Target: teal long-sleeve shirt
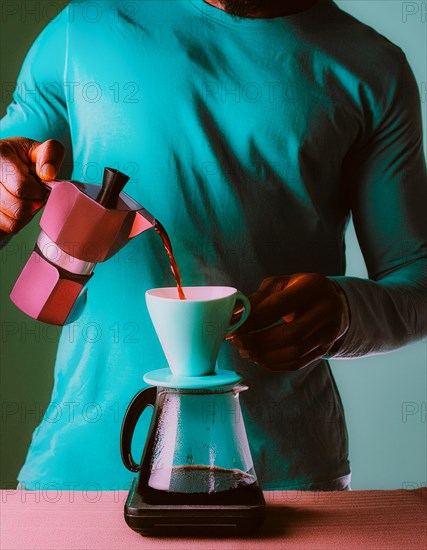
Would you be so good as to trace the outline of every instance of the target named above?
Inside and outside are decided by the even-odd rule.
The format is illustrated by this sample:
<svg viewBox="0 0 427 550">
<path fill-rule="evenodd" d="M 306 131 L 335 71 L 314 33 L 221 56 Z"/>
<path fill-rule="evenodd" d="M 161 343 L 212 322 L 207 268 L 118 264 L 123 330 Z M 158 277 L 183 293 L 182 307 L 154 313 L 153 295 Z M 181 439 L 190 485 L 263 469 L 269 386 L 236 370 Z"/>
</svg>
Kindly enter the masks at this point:
<svg viewBox="0 0 427 550">
<path fill-rule="evenodd" d="M 200 0 L 121 2 L 73 2 L 50 23 L 31 47 L 21 71 L 11 105 L 1 123 L 1 137 L 22 136 L 38 140 L 60 139 L 66 146 L 74 180 L 100 182 L 104 166 L 116 167 L 132 177 L 125 190 L 162 222 L 171 236 L 185 285 L 229 284 L 248 294 L 254 291 L 265 277 L 300 272 L 320 272 L 337 280 L 346 293 L 351 315 L 350 328 L 334 351 L 337 359 L 390 351 L 427 333 L 427 179 L 423 153 L 419 93 L 404 53 L 378 33 L 339 9 L 331 0 L 319 0 L 312 8 L 295 15 L 270 19 L 238 19 Z M 62 329 L 55 366 L 53 394 L 46 415 L 36 429 L 19 480 L 29 488 L 60 486 L 67 488 L 127 488 L 133 475 L 121 463 L 119 445 L 121 419 L 132 396 L 143 387 L 143 373 L 167 365 L 146 310 L 144 295 L 146 289 L 173 284 L 167 259 L 157 235 L 149 230 L 134 239 L 114 257 L 98 266 L 88 285 L 87 301 L 80 319 Z M 296 372 L 269 373 L 240 358 L 227 342 L 221 349 L 219 365 L 241 372 L 250 389 L 241 398 L 256 471 L 265 488 L 329 488 L 345 486 L 351 478 L 343 407 L 327 361 L 322 360 Z M 370 279 L 346 278 L 344 233 L 351 214 Z M 144 415 L 135 433 L 135 457 L 142 451 L 148 419 Z"/>
</svg>

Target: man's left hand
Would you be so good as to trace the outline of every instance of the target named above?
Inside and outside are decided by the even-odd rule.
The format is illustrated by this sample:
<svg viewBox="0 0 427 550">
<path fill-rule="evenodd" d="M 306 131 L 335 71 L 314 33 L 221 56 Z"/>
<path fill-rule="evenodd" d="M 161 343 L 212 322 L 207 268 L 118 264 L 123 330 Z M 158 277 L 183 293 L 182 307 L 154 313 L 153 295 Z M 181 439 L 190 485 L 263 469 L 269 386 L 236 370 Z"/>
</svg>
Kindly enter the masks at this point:
<svg viewBox="0 0 427 550">
<path fill-rule="evenodd" d="M 265 279 L 257 291 L 249 296 L 252 308 L 249 318 L 236 333 L 231 343 L 239 350 L 240 355 L 269 370 L 276 371 L 293 371 L 308 365 L 326 355 L 337 340 L 343 336 L 348 329 L 349 315 L 345 295 L 340 292 L 335 282 L 320 274 L 312 273 L 300 273 L 288 276 L 278 276 Z"/>
</svg>

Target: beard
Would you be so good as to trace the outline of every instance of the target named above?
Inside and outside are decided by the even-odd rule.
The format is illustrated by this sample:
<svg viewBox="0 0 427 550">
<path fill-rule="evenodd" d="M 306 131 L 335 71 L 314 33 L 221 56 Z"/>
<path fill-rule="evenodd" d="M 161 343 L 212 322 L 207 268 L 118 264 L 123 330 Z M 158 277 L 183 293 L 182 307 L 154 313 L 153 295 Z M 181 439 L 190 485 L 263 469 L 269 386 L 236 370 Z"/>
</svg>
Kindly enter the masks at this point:
<svg viewBox="0 0 427 550">
<path fill-rule="evenodd" d="M 277 0 L 221 0 L 224 10 L 231 15 L 238 17 L 248 17 L 256 13 L 269 8 L 273 8 L 277 4 Z"/>
</svg>

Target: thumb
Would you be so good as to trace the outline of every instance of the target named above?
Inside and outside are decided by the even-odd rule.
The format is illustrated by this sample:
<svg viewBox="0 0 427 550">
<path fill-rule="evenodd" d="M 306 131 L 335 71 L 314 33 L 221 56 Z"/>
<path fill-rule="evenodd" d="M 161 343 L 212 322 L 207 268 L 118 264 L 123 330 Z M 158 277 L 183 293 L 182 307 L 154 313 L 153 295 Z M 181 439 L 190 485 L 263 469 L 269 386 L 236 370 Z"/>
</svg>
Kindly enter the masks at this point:
<svg viewBox="0 0 427 550">
<path fill-rule="evenodd" d="M 29 157 L 31 161 L 35 166 L 36 173 L 39 178 L 45 180 L 55 179 L 60 169 L 65 156 L 65 150 L 63 145 L 59 141 L 51 139 L 42 143 L 34 141 L 29 151 Z"/>
</svg>

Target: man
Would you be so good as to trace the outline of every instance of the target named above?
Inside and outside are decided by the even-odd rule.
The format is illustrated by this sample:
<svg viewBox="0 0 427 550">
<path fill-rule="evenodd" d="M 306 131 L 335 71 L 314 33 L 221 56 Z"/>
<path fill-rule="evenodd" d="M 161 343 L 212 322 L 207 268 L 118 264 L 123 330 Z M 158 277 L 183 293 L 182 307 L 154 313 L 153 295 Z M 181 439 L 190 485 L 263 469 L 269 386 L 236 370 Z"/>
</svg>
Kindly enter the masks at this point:
<svg viewBox="0 0 427 550">
<path fill-rule="evenodd" d="M 425 212 L 427 192 L 418 90 L 404 53 L 381 35 L 339 9 L 332 1 L 210 0 L 155 1 L 132 3 L 101 2 L 94 13 L 90 2 L 74 1 L 47 27 L 30 50 L 20 74 L 13 102 L 1 124 L 2 204 L 1 228 L 6 236 L 17 232 L 42 205 L 46 195 L 38 179 L 55 177 L 65 154 L 73 157 L 73 179 L 99 182 L 104 166 L 115 166 L 132 177 L 125 190 L 163 223 L 170 234 L 185 285 L 229 284 L 250 295 L 253 312 L 232 343 L 223 345 L 218 363 L 241 373 L 251 390 L 241 399 L 257 473 L 264 488 L 338 490 L 348 488 L 351 475 L 343 407 L 326 358 L 350 358 L 392 350 L 427 333 L 427 230 Z M 53 484 L 66 488 L 127 488 L 132 475 L 122 467 L 119 452 L 120 423 L 127 403 L 141 387 L 143 373 L 166 364 L 144 305 L 145 290 L 173 284 L 166 256 L 156 233 L 148 231 L 135 239 L 113 259 L 98 265 L 88 287 L 87 303 L 79 321 L 63 329 L 57 355 L 52 403 L 55 421 L 46 417 L 36 430 L 18 480 L 28 488 Z M 369 274 L 369 281 L 345 276 L 344 233 L 351 213 Z M 135 457 L 142 451 L 147 418 L 137 428 Z"/>
</svg>

